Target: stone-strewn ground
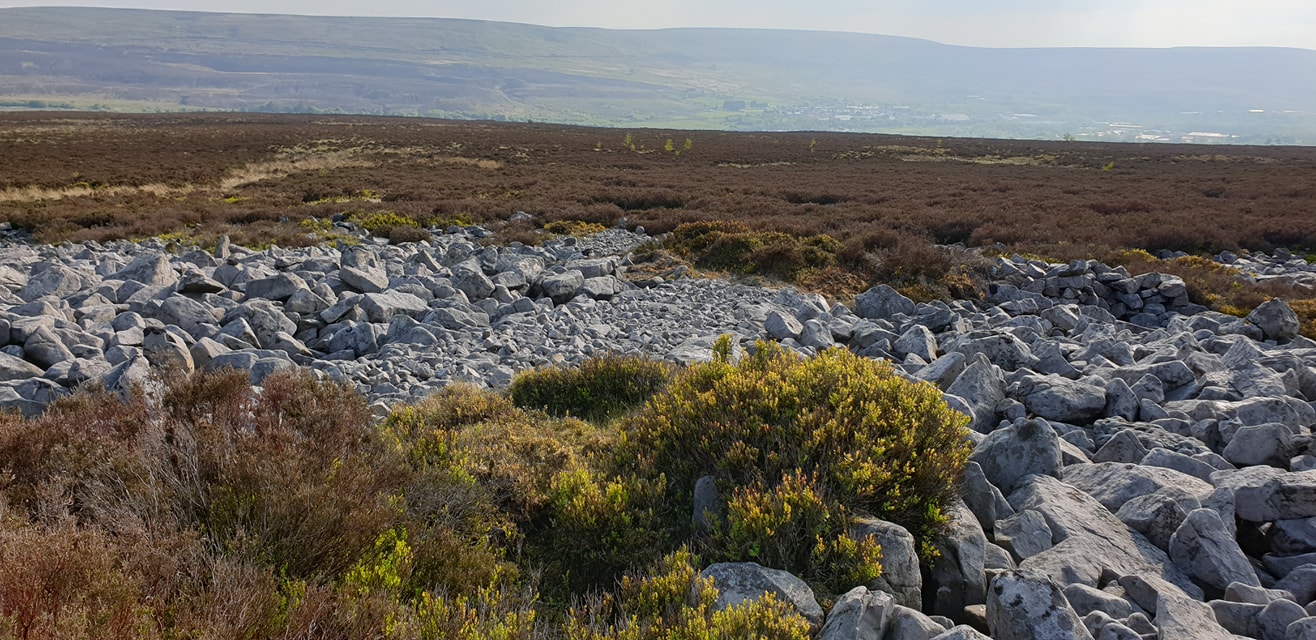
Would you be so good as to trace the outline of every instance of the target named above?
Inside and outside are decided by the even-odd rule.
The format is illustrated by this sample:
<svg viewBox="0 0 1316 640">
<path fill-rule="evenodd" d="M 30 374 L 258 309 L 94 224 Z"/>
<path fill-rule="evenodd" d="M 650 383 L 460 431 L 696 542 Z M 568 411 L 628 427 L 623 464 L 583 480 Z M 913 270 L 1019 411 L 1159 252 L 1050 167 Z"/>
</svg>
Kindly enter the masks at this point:
<svg viewBox="0 0 1316 640">
<path fill-rule="evenodd" d="M 827 638 L 1153 638 L 1316 639 L 1316 408 L 1316 343 L 1298 336 L 1298 320 L 1282 300 L 1265 304 L 1245 320 L 1190 305 L 1182 281 L 1162 274 L 1132 274 L 1091 261 L 1052 266 L 1019 258 L 999 261 L 988 301 L 916 304 L 881 285 L 858 297 L 852 309 L 793 291 L 686 278 L 629 280 L 627 251 L 645 239 L 621 230 L 539 246 L 481 247 L 481 228 L 453 229 L 427 244 L 248 251 L 235 247 L 167 253 L 159 242 L 39 246 L 8 240 L 0 253 L 0 405 L 32 413 L 81 384 L 98 380 L 113 390 L 148 379 L 153 366 L 181 370 L 229 366 L 247 370 L 256 386 L 269 372 L 299 364 L 351 383 L 381 407 L 415 399 L 456 380 L 503 387 L 519 369 L 579 361 L 606 352 L 648 354 L 685 363 L 707 357 L 714 338 L 732 332 L 746 349 L 767 338 L 807 353 L 839 345 L 865 356 L 894 359 L 903 374 L 938 386 L 952 405 L 970 416 L 977 445 L 936 564 L 920 568 L 908 533 L 880 520 L 863 524 L 884 545 L 885 577 L 842 596 L 826 619 L 802 583 L 753 565 L 709 567 L 721 584 L 742 586 L 746 598 L 770 591 L 792 600 Z M 1246 264 L 1258 276 L 1304 278 L 1309 275 L 1280 257 Z"/>
</svg>

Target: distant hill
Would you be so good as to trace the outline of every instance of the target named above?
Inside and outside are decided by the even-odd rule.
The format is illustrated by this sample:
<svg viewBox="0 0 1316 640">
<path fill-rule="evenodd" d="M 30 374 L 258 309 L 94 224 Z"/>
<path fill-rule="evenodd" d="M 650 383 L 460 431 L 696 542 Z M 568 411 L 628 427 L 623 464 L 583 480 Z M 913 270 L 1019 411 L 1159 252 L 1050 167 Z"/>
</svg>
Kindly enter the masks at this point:
<svg viewBox="0 0 1316 640">
<path fill-rule="evenodd" d="M 990 49 L 950 46 L 917 39 L 847 33 L 744 29 L 607 30 L 441 19 L 305 17 L 77 8 L 0 8 L 0 107 L 152 111 L 200 109 L 391 114 L 548 121 L 609 126 L 883 131 L 942 135 L 1316 144 L 1316 51 L 1278 48 L 1075 49 Z"/>
</svg>

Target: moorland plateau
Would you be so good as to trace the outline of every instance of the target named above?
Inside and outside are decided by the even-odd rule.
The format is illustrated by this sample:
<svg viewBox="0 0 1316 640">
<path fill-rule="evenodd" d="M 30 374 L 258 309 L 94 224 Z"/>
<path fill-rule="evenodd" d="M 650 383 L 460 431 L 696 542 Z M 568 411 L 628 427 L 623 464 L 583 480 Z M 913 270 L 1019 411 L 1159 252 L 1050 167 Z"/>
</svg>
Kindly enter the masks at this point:
<svg viewBox="0 0 1316 640">
<path fill-rule="evenodd" d="M 0 115 L 0 637 L 317 638 L 713 638 L 937 640 L 988 638 L 1119 638 L 1307 640 L 1316 632 L 1316 324 L 1311 149 L 1034 143 L 811 133 L 741 134 L 354 117 L 29 115 Z"/>
</svg>

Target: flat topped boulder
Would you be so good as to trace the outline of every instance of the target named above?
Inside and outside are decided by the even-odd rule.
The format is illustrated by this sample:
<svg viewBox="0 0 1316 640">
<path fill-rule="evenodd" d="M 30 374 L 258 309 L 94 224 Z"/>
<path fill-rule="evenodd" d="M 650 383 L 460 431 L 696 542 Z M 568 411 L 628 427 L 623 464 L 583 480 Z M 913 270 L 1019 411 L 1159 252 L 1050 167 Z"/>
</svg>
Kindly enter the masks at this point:
<svg viewBox="0 0 1316 640">
<path fill-rule="evenodd" d="M 268 277 L 250 281 L 246 286 L 246 293 L 249 298 L 260 298 L 278 301 L 285 301 L 298 291 L 306 290 L 308 286 L 306 282 L 296 274 L 284 272 Z"/>
<path fill-rule="evenodd" d="M 1126 503 L 1135 498 L 1150 494 L 1166 487 L 1178 487 L 1202 501 L 1214 491 L 1212 485 L 1192 476 L 1167 468 L 1108 462 L 1100 463 L 1072 465 L 1065 468 L 1064 481 L 1096 498 L 1111 513 L 1117 512 Z"/>
<path fill-rule="evenodd" d="M 387 323 L 396 315 L 406 315 L 414 318 L 427 312 L 429 308 L 426 302 L 420 298 L 411 294 L 393 291 L 364 294 L 358 302 L 358 306 L 364 311 L 369 322 L 374 323 Z"/>
<path fill-rule="evenodd" d="M 343 284 L 356 291 L 364 293 L 378 293 L 387 289 L 389 282 L 387 275 L 382 269 L 344 265 L 339 273 L 339 278 Z"/>
<path fill-rule="evenodd" d="M 1079 381 L 1071 380 L 1058 375 L 1024 375 L 1019 381 L 1018 394 L 1030 412 L 1046 419 L 1073 424 L 1081 424 L 1090 421 L 1102 413 L 1106 406 L 1106 395 L 1105 388 Z"/>
<path fill-rule="evenodd" d="M 172 268 L 167 257 L 159 253 L 145 253 L 138 256 L 127 266 L 110 276 L 111 279 L 131 281 L 149 285 L 170 286 L 176 284 L 179 280 L 178 273 Z"/>
<path fill-rule="evenodd" d="M 1254 522 L 1301 519 L 1316 516 L 1316 469 L 1302 472 L 1247 475 L 1237 474 L 1233 475 L 1236 515 L 1242 519 Z"/>
</svg>

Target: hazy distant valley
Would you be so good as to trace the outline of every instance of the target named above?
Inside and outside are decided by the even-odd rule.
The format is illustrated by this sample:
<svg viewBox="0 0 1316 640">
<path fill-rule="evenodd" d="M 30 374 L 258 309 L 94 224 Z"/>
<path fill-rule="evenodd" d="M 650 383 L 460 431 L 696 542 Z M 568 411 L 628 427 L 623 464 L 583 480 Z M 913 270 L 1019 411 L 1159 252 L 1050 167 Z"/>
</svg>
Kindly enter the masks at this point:
<svg viewBox="0 0 1316 640">
<path fill-rule="evenodd" d="M 976 49 L 905 38 L 856 34 L 735 29 L 616 30 L 560 28 L 464 20 L 296 17 L 98 9 L 0 9 L 0 107 L 146 111 L 215 110 L 406 115 L 476 119 L 547 121 L 589 125 L 704 129 L 860 131 L 957 136 L 1096 140 L 1316 144 L 1316 86 L 1301 79 L 1316 77 L 1316 51 L 1270 48 L 1096 49 Z"/>
</svg>

